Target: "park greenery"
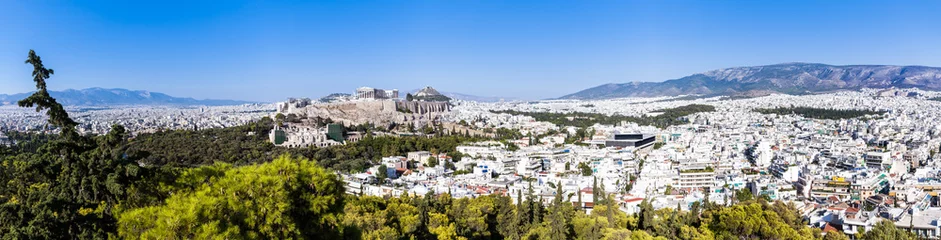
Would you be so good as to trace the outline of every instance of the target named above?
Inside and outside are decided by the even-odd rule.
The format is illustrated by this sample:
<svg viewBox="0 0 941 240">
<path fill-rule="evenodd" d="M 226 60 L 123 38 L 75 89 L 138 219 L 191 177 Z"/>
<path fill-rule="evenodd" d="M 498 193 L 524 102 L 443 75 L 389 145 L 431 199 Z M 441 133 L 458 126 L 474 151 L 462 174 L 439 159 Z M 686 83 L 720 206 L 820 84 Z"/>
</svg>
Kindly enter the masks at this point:
<svg viewBox="0 0 941 240">
<path fill-rule="evenodd" d="M 619 125 L 623 122 L 632 122 L 641 125 L 648 125 L 663 128 L 674 125 L 684 124 L 689 122 L 686 116 L 697 113 L 714 111 L 715 107 L 710 105 L 694 104 L 673 108 L 664 109 L 657 111 L 658 115 L 638 117 L 634 116 L 608 115 L 597 113 L 572 112 L 568 113 L 538 112 L 527 112 L 511 110 L 495 111 L 491 111 L 494 113 L 504 113 L 514 115 L 521 115 L 533 117 L 535 120 L 549 122 L 561 126 L 572 126 L 582 128 L 588 128 L 595 124 L 614 125 Z"/>
<path fill-rule="evenodd" d="M 22 141 L 11 147 L 0 147 L 0 239 L 443 239 L 832 239 L 849 239 L 840 232 L 829 232 L 824 238 L 819 230 L 808 227 L 791 204 L 739 196 L 731 206 L 722 206 L 706 201 L 693 203 L 687 212 L 667 208 L 655 210 L 647 200 L 640 202 L 638 214 L 625 214 L 612 196 L 594 187 L 592 213 L 586 214 L 581 207 L 582 195 L 563 195 L 559 183 L 550 200 L 543 203 L 530 186 L 526 191 L 473 198 L 453 198 L 447 193 L 429 193 L 423 196 L 378 197 L 347 195 L 343 182 L 335 170 L 354 170 L 361 166 L 344 162 L 371 161 L 381 156 L 395 155 L 414 150 L 451 151 L 460 142 L 475 139 L 464 136 L 425 138 L 368 137 L 360 142 L 339 148 L 303 149 L 293 152 L 257 142 L 273 121 L 269 119 L 248 125 L 216 130 L 165 131 L 132 139 L 122 126 L 115 125 L 107 135 L 85 136 L 75 133 L 75 123 L 55 100 L 45 92 L 45 82 L 52 74 L 31 50 L 27 62 L 33 65 L 38 92 L 19 105 L 46 111 L 50 125 L 58 129 L 58 134 L 11 134 Z M 890 222 L 883 222 L 858 237 L 865 239 L 915 239 L 911 233 L 897 228 Z"/>
<path fill-rule="evenodd" d="M 318 159 L 321 166 L 344 172 L 360 172 L 371 166 L 385 156 L 403 156 L 410 151 L 430 151 L 435 154 L 442 153 L 457 156 L 456 147 L 463 143 L 491 140 L 483 137 L 460 135 L 445 135 L 437 137 L 413 136 L 376 136 L 368 135 L 359 141 L 336 146 L 320 148 L 316 147 L 292 148 L 276 146 L 267 141 L 267 137 L 273 123 L 266 118 L 259 121 L 241 126 L 217 129 L 189 130 L 173 130 L 141 134 L 128 142 L 128 154 L 140 158 L 143 164 L 158 166 L 188 167 L 212 164 L 219 162 L 242 165 L 265 162 L 286 153 L 313 159 Z"/>
<path fill-rule="evenodd" d="M 882 111 L 862 110 L 822 109 L 824 108 L 797 107 L 779 107 L 777 108 L 762 108 L 756 109 L 753 111 L 765 114 L 776 114 L 780 115 L 795 114 L 806 118 L 823 119 L 827 119 L 834 120 L 855 118 L 870 115 L 880 115 L 886 112 Z"/>
</svg>

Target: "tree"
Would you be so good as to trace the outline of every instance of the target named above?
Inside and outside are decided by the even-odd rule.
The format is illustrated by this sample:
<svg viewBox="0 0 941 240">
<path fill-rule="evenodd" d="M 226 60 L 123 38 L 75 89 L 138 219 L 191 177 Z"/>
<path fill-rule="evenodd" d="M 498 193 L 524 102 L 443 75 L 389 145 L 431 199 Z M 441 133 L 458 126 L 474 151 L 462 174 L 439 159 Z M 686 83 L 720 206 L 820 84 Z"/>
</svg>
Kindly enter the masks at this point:
<svg viewBox="0 0 941 240">
<path fill-rule="evenodd" d="M 45 68 L 41 58 L 31 49 L 25 62 L 34 66 L 32 76 L 38 90 L 17 104 L 21 107 L 35 107 L 37 112 L 45 110 L 50 125 L 59 128 L 60 135 L 36 137 L 42 141 L 27 140 L 33 146 L 25 148 L 16 148 L 11 151 L 0 151 L 0 180 L 0 218 L 0 239 L 103 239 L 116 232 L 114 213 L 125 207 L 133 207 L 159 200 L 161 195 L 152 188 L 160 177 L 137 164 L 137 156 L 125 153 L 123 146 L 126 142 L 127 136 L 125 129 L 119 125 L 113 125 L 109 134 L 97 136 L 81 136 L 75 130 L 76 122 L 70 118 L 62 105 L 49 95 L 46 81 L 55 71 Z"/>
<path fill-rule="evenodd" d="M 285 114 L 279 113 L 275 115 L 275 121 L 278 127 L 279 126 L 283 126 L 286 118 Z"/>
<path fill-rule="evenodd" d="M 34 68 L 32 73 L 33 79 L 36 84 L 37 91 L 26 98 L 17 102 L 18 106 L 23 107 L 35 107 L 36 112 L 47 110 L 46 115 L 48 115 L 48 122 L 52 125 L 60 128 L 62 136 L 69 136 L 73 137 L 77 136 L 74 127 L 78 124 L 70 118 L 63 106 L 50 96 L 47 89 L 46 80 L 54 74 L 54 70 L 45 68 L 40 57 L 31 49 L 28 54 L 28 57 L 25 63 L 33 65 Z"/>
<path fill-rule="evenodd" d="M 583 176 L 591 176 L 593 172 L 593 171 L 590 166 L 589 166 L 584 162 L 580 162 L 582 163 L 579 163 L 577 167 L 578 167 L 580 171 Z"/>
<path fill-rule="evenodd" d="M 384 180 L 388 178 L 388 168 L 385 164 L 381 164 L 378 168 L 377 171 L 378 171 L 376 175 L 379 182 L 379 183 L 383 183 L 386 181 Z"/>
<path fill-rule="evenodd" d="M 498 222 L 497 229 L 499 235 L 506 239 L 516 240 L 519 239 L 520 229 L 520 223 L 519 216 L 517 213 L 518 206 L 513 204 L 511 198 L 507 197 L 499 197 L 495 205 L 498 206 L 497 221 Z"/>
<path fill-rule="evenodd" d="M 698 226 L 700 222 L 699 221 L 701 204 L 698 200 L 697 202 L 693 202 L 690 207 L 690 210 L 687 225 Z"/>
<path fill-rule="evenodd" d="M 640 212 L 638 222 L 640 229 L 645 230 L 652 230 L 654 226 L 654 211 L 651 202 L 650 204 L 646 198 L 639 204 Z"/>
<path fill-rule="evenodd" d="M 840 231 L 829 231 L 825 233 L 827 234 L 825 236 L 824 234 L 823 240 L 849 240 L 850 238 L 842 232 Z"/>
<path fill-rule="evenodd" d="M 745 189 L 739 190 L 737 192 L 735 196 L 737 201 L 740 202 L 745 202 L 749 201 L 753 199 L 753 196 L 750 190 L 746 188 Z"/>
<path fill-rule="evenodd" d="M 572 220 L 572 224 L 574 232 L 574 237 L 577 239 L 601 239 L 604 234 L 604 231 L 608 223 L 604 218 L 582 215 L 576 215 Z"/>
<path fill-rule="evenodd" d="M 407 93 L 406 96 L 406 101 L 409 101 L 410 102 L 414 100 L 414 96 L 410 93 Z"/>
<path fill-rule="evenodd" d="M 897 228 L 893 222 L 889 220 L 883 220 L 876 224 L 864 234 L 864 239 L 886 239 L 913 240 L 918 238 L 914 234 L 905 230 Z"/>
<path fill-rule="evenodd" d="M 550 234 L 550 239 L 569 239 L 569 231 L 568 210 L 570 209 L 570 205 L 566 206 L 566 202 L 563 199 L 563 192 L 562 185 L 561 183 L 556 186 L 556 193 L 553 200 L 553 205 L 548 218 Z"/>
<path fill-rule="evenodd" d="M 179 192 L 167 199 L 165 205 L 129 210 L 119 217 L 119 235 L 123 238 L 178 239 L 191 237 L 200 238 L 264 238 L 273 239 L 296 238 L 340 238 L 340 216 L 343 211 L 343 183 L 338 176 L 318 166 L 311 160 L 284 155 L 269 163 L 228 169 L 221 176 L 201 185 L 191 192 Z"/>
<path fill-rule="evenodd" d="M 427 162 L 426 165 L 428 167 L 432 167 L 432 168 L 438 165 L 438 160 L 433 156 L 432 156 L 428 158 L 426 162 Z"/>
</svg>

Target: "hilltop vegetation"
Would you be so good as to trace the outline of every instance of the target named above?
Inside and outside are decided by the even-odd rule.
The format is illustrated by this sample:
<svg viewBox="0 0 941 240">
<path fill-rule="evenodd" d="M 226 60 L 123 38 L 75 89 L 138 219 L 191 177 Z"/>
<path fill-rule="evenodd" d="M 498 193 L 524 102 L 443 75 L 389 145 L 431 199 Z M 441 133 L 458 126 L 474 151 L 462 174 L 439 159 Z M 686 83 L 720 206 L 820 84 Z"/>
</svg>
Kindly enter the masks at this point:
<svg viewBox="0 0 941 240">
<path fill-rule="evenodd" d="M 886 112 L 882 111 L 860 110 L 849 110 L 829 109 L 802 107 L 790 107 L 792 108 L 778 107 L 780 108 L 766 109 L 756 109 L 753 111 L 765 114 L 777 114 L 781 115 L 794 114 L 807 118 L 822 119 L 829 119 L 834 120 L 854 118 L 870 115 L 880 115 Z"/>
<path fill-rule="evenodd" d="M 563 113 L 537 112 L 524 112 L 512 110 L 496 111 L 491 111 L 494 113 L 505 113 L 515 115 L 521 115 L 533 117 L 535 120 L 549 122 L 561 126 L 571 126 L 583 128 L 589 127 L 595 124 L 617 125 L 623 122 L 632 122 L 641 125 L 648 125 L 663 128 L 674 125 L 684 124 L 690 122 L 683 117 L 691 114 L 714 111 L 715 107 L 710 105 L 694 104 L 661 110 L 662 114 L 649 117 L 641 117 L 614 115 L 608 115 L 597 113 L 585 113 L 581 112 Z"/>
<path fill-rule="evenodd" d="M 335 170 L 345 172 L 361 172 L 385 156 L 404 156 L 407 152 L 418 151 L 427 151 L 457 155 L 456 147 L 463 143 L 492 139 L 488 138 L 460 135 L 449 135 L 436 137 L 408 136 L 397 137 L 389 136 L 375 137 L 368 135 L 359 141 L 336 146 L 296 148 L 279 147 L 268 142 L 268 133 L 274 123 L 267 117 L 262 120 L 241 126 L 217 129 L 191 130 L 176 130 L 142 134 L 128 142 L 127 152 L 142 163 L 151 166 L 188 167 L 224 163 L 243 165 L 265 162 L 285 153 L 319 160 L 319 165 Z M 513 137 L 517 135 L 507 134 L 500 137 Z"/>
</svg>

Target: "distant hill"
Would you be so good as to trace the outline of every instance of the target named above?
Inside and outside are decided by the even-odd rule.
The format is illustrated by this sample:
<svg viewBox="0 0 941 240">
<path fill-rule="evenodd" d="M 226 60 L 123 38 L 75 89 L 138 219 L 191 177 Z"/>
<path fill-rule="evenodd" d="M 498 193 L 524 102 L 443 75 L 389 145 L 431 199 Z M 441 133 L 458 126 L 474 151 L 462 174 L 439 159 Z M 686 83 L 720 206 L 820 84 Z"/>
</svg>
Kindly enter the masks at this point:
<svg viewBox="0 0 941 240">
<path fill-rule="evenodd" d="M 751 91 L 776 92 L 794 94 L 820 92 L 839 90 L 853 90 L 863 88 L 909 88 L 913 87 L 928 90 L 941 90 L 941 68 L 918 66 L 856 65 L 840 66 L 812 63 L 787 63 L 774 65 L 720 69 L 662 82 L 647 82 L 617 83 L 605 84 L 560 97 L 559 99 L 601 99 L 625 97 L 644 97 L 690 95 L 734 95 Z"/>
<path fill-rule="evenodd" d="M 208 105 L 212 106 L 231 105 L 239 105 L 253 102 L 230 100 L 216 100 L 212 99 L 200 100 L 189 98 L 174 97 L 161 93 L 137 90 L 117 89 L 90 88 L 79 90 L 69 89 L 62 91 L 50 91 L 50 95 L 63 105 L 97 106 L 110 105 Z M 0 94 L 0 105 L 15 105 L 17 101 L 26 98 L 33 92 L 8 95 L 6 94 Z"/>
<path fill-rule="evenodd" d="M 414 97 L 415 100 L 426 101 L 444 101 L 446 102 L 451 100 L 451 98 L 444 95 L 440 93 L 435 89 L 429 86 L 427 86 L 413 93 L 409 93 Z"/>
</svg>

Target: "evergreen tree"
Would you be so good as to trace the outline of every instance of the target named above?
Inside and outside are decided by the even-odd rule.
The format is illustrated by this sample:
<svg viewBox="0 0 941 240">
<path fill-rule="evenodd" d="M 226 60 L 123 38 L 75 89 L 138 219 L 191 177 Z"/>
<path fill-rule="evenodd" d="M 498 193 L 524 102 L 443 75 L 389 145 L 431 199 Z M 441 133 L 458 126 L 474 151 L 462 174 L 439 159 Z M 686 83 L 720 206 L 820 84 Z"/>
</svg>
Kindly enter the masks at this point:
<svg viewBox="0 0 941 240">
<path fill-rule="evenodd" d="M 640 215 L 638 220 L 638 224 L 642 230 L 646 230 L 648 231 L 653 230 L 654 226 L 654 211 L 652 206 L 646 198 L 639 204 L 640 211 Z"/>
<path fill-rule="evenodd" d="M 498 197 L 496 206 L 499 208 L 497 215 L 497 229 L 499 234 L 503 239 L 518 240 L 520 236 L 520 223 L 519 216 L 517 213 L 517 205 L 512 204 L 512 200 L 508 197 Z"/>
<path fill-rule="evenodd" d="M 599 197 L 598 199 L 599 193 L 597 181 L 597 177 L 593 177 L 592 194 L 592 198 L 593 204 L 598 204 L 599 202 Z"/>
<path fill-rule="evenodd" d="M 35 107 L 36 112 L 47 110 L 48 121 L 51 126 L 59 127 L 61 136 L 66 136 L 73 140 L 78 136 L 74 128 L 78 124 L 70 118 L 63 106 L 56 101 L 56 99 L 51 97 L 47 89 L 46 80 L 54 74 L 54 70 L 45 68 L 40 57 L 31 49 L 28 54 L 28 57 L 25 63 L 30 64 L 34 67 L 32 74 L 33 80 L 36 84 L 37 91 L 33 93 L 28 97 L 17 102 L 18 106 L 23 107 Z"/>
<path fill-rule="evenodd" d="M 567 219 L 567 211 L 568 207 L 563 200 L 562 189 L 562 183 L 556 185 L 557 187 L 555 197 L 554 197 L 552 209 L 550 210 L 548 222 L 549 222 L 550 235 L 550 239 L 556 239 L 560 240 L 569 238 L 569 225 Z"/>
<path fill-rule="evenodd" d="M 897 228 L 894 223 L 890 220 L 883 220 L 876 224 L 864 234 L 864 239 L 886 239 L 913 240 L 918 238 L 914 234 L 905 230 Z"/>
</svg>

